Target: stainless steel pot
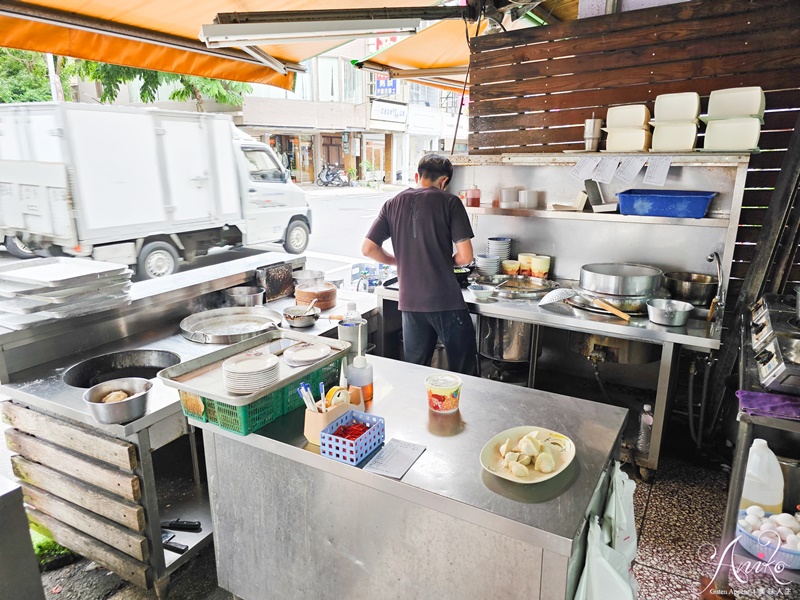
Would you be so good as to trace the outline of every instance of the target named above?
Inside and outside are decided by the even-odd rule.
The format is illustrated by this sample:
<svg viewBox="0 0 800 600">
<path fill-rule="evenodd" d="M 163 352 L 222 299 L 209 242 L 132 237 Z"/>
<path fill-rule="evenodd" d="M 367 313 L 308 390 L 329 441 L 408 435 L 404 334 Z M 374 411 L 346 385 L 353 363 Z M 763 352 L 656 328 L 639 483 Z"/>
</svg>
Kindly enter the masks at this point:
<svg viewBox="0 0 800 600">
<path fill-rule="evenodd" d="M 111 424 L 126 423 L 142 417 L 147 411 L 148 392 L 154 384 L 147 379 L 132 377 L 127 377 L 104 382 L 90 388 L 84 393 L 83 398 L 93 417 L 99 422 L 105 424 Z M 113 391 L 123 391 L 130 397 L 119 402 L 103 403 L 102 399 Z"/>
<path fill-rule="evenodd" d="M 299 270 L 293 272 L 292 276 L 295 287 L 302 284 L 309 283 L 324 283 L 324 272 L 316 270 Z"/>
<path fill-rule="evenodd" d="M 695 306 L 703 306 L 708 307 L 716 292 L 718 283 L 718 278 L 708 275 L 684 272 L 670 272 L 664 274 L 665 282 L 665 286 L 672 296 L 675 299 L 690 303 Z"/>
<path fill-rule="evenodd" d="M 621 296 L 646 296 L 655 294 L 662 286 L 662 271 L 657 268 L 645 265 L 626 263 L 596 263 L 581 266 L 579 285 L 586 290 L 597 293 Z"/>
<path fill-rule="evenodd" d="M 521 322 L 482 316 L 480 320 L 479 349 L 480 354 L 494 360 L 510 362 L 528 362 L 530 358 L 530 353 L 532 326 Z"/>
<path fill-rule="evenodd" d="M 676 300 L 656 299 L 647 302 L 647 307 L 649 320 L 657 324 L 672 327 L 684 326 L 687 322 L 693 310 L 693 306 L 689 303 Z"/>
<path fill-rule="evenodd" d="M 264 296 L 265 288 L 257 286 L 236 286 L 225 290 L 225 295 L 232 306 L 243 307 L 250 307 L 263 305 L 264 301 Z"/>
<path fill-rule="evenodd" d="M 283 315 L 290 327 L 299 328 L 311 327 L 319 318 L 321 310 L 315 306 L 309 315 L 305 313 L 309 311 L 307 306 L 291 306 L 283 309 Z"/>
</svg>

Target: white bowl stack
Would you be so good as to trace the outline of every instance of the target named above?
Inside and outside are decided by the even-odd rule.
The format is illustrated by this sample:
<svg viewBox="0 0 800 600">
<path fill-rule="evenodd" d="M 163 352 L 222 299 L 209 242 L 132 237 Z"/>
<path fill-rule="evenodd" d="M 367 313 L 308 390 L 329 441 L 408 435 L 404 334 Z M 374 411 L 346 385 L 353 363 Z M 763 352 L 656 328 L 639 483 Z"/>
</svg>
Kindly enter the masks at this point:
<svg viewBox="0 0 800 600">
<path fill-rule="evenodd" d="M 649 126 L 650 112 L 647 106 L 643 104 L 612 107 L 608 109 L 606 117 L 606 127 L 602 130 L 607 131 L 606 152 L 639 152 L 646 151 L 650 148 L 652 137 Z"/>
<path fill-rule="evenodd" d="M 699 93 L 694 92 L 663 94 L 656 97 L 655 104 L 654 119 L 650 122 L 654 127 L 651 152 L 690 152 L 694 150 L 696 144 L 700 103 Z"/>
<path fill-rule="evenodd" d="M 500 261 L 508 260 L 510 256 L 511 242 L 511 238 L 503 237 L 489 237 L 487 243 L 487 255 L 499 257 Z"/>
<path fill-rule="evenodd" d="M 482 276 L 486 277 L 495 275 L 499 272 L 501 261 L 500 257 L 496 255 L 479 254 L 475 257 L 478 273 Z"/>
<path fill-rule="evenodd" d="M 757 149 L 765 107 L 765 96 L 762 88 L 755 86 L 754 87 L 732 88 L 712 91 L 709 98 L 708 115 L 701 118 L 707 125 L 703 151 L 752 151 Z"/>
<path fill-rule="evenodd" d="M 227 359 L 222 366 L 224 383 L 228 392 L 232 394 L 250 394 L 265 388 L 278 380 L 279 372 L 279 358 L 267 352 L 252 351 Z"/>
</svg>

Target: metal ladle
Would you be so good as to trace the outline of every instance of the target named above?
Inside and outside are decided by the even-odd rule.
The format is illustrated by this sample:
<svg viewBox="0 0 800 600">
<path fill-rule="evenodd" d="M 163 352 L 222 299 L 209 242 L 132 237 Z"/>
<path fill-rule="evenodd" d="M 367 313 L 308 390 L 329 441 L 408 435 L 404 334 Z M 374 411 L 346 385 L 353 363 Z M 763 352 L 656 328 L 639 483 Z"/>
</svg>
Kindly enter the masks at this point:
<svg viewBox="0 0 800 600">
<path fill-rule="evenodd" d="M 316 303 L 318 299 L 316 298 L 315 297 L 309 305 L 308 308 L 304 314 L 303 312 L 303 316 L 308 316 L 313 313 L 314 306 Z"/>
</svg>

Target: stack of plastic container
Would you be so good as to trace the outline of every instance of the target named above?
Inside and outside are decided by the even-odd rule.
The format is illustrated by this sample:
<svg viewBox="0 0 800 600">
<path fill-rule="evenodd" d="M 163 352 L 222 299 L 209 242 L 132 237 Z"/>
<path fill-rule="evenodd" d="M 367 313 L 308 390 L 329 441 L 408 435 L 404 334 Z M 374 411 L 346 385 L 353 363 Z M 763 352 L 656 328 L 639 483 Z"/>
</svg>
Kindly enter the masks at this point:
<svg viewBox="0 0 800 600">
<path fill-rule="evenodd" d="M 709 98 L 708 115 L 700 118 L 707 124 L 703 151 L 757 151 L 765 107 L 765 95 L 761 87 L 745 87 L 743 88 L 732 88 L 712 91 Z"/>
<path fill-rule="evenodd" d="M 698 119 L 700 108 L 700 96 L 695 92 L 688 92 L 684 93 L 663 94 L 656 97 L 655 103 L 654 118 L 650 123 L 654 126 L 651 152 L 689 152 L 694 151 L 697 137 Z"/>
<path fill-rule="evenodd" d="M 650 117 L 650 112 L 646 104 L 630 105 L 612 107 L 608 109 L 606 120 L 606 126 L 603 130 L 608 133 L 606 144 L 606 152 L 639 152 L 646 151 L 651 147 L 652 136 L 649 125 Z"/>
</svg>

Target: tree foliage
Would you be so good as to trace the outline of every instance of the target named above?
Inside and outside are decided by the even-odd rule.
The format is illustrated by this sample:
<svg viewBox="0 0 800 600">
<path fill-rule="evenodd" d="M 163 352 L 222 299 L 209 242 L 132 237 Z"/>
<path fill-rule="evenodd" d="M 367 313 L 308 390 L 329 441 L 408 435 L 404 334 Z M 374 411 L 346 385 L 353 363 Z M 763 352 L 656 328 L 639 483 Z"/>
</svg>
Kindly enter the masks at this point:
<svg viewBox="0 0 800 600">
<path fill-rule="evenodd" d="M 119 94 L 121 85 L 139 79 L 141 86 L 139 92 L 141 101 L 148 103 L 156 100 L 159 87 L 163 85 L 170 85 L 174 88 L 169 95 L 170 100 L 179 101 L 195 100 L 198 112 L 204 112 L 203 99 L 211 99 L 221 104 L 242 105 L 243 95 L 252 91 L 252 87 L 245 83 L 134 68 L 89 61 L 80 61 L 77 72 L 82 78 L 101 83 L 103 90 L 100 98 L 102 102 L 113 102 Z"/>
<path fill-rule="evenodd" d="M 5 48 L 0 48 L 0 103 L 31 102 L 39 102 L 52 100 L 45 54 Z M 59 57 L 54 57 L 54 65 L 57 73 L 60 77 L 62 88 L 68 90 L 70 77 L 74 74 L 74 65 L 73 61 Z"/>
</svg>

